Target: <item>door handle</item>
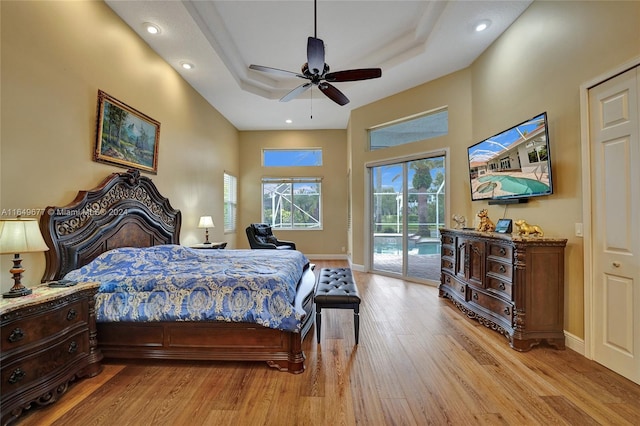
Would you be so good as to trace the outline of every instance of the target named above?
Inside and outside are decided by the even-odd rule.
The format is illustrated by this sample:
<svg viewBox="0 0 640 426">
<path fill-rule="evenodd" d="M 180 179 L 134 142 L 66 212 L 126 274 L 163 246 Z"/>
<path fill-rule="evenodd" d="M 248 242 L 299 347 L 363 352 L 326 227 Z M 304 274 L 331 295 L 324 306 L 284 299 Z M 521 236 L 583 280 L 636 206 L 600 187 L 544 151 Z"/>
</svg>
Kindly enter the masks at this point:
<svg viewBox="0 0 640 426">
<path fill-rule="evenodd" d="M 613 267 L 618 268 L 621 266 L 621 262 L 617 261 L 613 261 L 612 263 Z"/>
</svg>

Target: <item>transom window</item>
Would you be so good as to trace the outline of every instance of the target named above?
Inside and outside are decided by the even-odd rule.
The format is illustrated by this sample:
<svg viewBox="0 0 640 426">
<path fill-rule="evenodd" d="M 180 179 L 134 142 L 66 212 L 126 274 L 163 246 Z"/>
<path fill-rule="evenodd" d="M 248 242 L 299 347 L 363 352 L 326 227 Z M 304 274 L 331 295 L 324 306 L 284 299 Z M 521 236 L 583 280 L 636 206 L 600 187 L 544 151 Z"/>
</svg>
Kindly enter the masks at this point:
<svg viewBox="0 0 640 426">
<path fill-rule="evenodd" d="M 262 178 L 262 221 L 277 229 L 322 229 L 321 212 L 321 178 Z"/>
<path fill-rule="evenodd" d="M 263 149 L 263 163 L 264 167 L 286 167 L 309 166 L 322 166 L 322 149 Z"/>
<path fill-rule="evenodd" d="M 369 130 L 369 144 L 370 150 L 374 150 L 396 146 L 428 139 L 448 134 L 448 109 L 444 108 L 426 113 L 420 116 L 409 118 L 405 120 L 375 127 Z"/>
</svg>

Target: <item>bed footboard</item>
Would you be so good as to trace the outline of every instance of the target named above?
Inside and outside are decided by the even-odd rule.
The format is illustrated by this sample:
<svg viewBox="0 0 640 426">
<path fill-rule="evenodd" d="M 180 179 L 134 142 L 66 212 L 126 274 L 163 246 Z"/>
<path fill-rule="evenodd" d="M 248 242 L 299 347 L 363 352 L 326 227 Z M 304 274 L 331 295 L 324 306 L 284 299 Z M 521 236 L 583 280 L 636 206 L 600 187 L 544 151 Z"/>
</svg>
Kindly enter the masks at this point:
<svg viewBox="0 0 640 426">
<path fill-rule="evenodd" d="M 307 269 L 302 277 L 296 298 L 296 307 L 304 310 L 306 314 L 301 330 L 297 333 L 267 328 L 256 324 L 224 322 L 151 322 L 143 323 L 129 322 L 97 323 L 98 345 L 105 358 L 132 359 L 215 360 L 238 361 L 265 361 L 269 366 L 292 373 L 302 373 L 305 368 L 304 364 L 305 356 L 302 350 L 302 343 L 312 326 L 314 317 L 313 290 L 315 275 L 311 269 Z"/>
</svg>

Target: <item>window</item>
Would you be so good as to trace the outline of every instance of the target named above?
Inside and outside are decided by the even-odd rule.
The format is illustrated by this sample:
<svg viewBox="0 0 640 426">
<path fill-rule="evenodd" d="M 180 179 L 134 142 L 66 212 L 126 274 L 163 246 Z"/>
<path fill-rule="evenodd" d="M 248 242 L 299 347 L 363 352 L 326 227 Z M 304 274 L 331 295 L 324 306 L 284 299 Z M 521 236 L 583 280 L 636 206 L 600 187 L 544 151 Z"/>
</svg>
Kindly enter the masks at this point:
<svg viewBox="0 0 640 426">
<path fill-rule="evenodd" d="M 545 161 L 549 160 L 548 159 L 547 149 L 546 145 L 542 145 L 536 147 L 532 149 L 528 152 L 529 162 L 530 163 L 535 163 Z"/>
<path fill-rule="evenodd" d="M 237 195 L 237 178 L 224 172 L 224 232 L 227 233 L 235 232 L 236 230 Z"/>
<path fill-rule="evenodd" d="M 263 165 L 266 167 L 286 167 L 309 166 L 322 166 L 322 149 L 263 149 Z"/>
<path fill-rule="evenodd" d="M 321 178 L 263 178 L 262 183 L 262 221 L 271 224 L 272 228 L 285 229 L 322 229 L 321 214 Z"/>
<path fill-rule="evenodd" d="M 430 112 L 420 116 L 407 119 L 402 121 L 380 126 L 369 130 L 369 140 L 370 150 L 374 150 L 411 143 L 448 134 L 448 111 L 446 108 Z"/>
</svg>

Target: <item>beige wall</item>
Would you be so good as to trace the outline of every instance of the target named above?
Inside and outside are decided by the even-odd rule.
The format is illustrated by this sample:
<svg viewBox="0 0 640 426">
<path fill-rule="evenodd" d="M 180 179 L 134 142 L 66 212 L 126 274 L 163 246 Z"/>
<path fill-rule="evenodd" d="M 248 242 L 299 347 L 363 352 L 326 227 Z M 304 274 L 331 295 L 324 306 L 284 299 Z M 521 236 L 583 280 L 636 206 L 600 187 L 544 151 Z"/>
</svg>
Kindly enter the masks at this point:
<svg viewBox="0 0 640 426">
<path fill-rule="evenodd" d="M 524 13 L 497 41 L 466 70 L 446 77 L 359 109 L 352 114 L 349 138 L 353 146 L 351 166 L 355 172 L 353 178 L 354 197 L 353 217 L 362 217 L 364 193 L 362 171 L 366 162 L 381 156 L 394 157 L 402 153 L 396 148 L 387 152 L 365 152 L 366 128 L 441 105 L 449 105 L 449 136 L 415 144 L 409 150 L 418 151 L 442 145 L 451 148 L 451 213 L 465 214 L 470 219 L 481 208 L 488 207 L 492 219 L 502 217 L 505 206 L 488 206 L 486 202 L 470 202 L 467 172 L 466 149 L 471 144 L 507 128 L 542 111 L 547 111 L 550 119 L 549 132 L 555 192 L 552 196 L 533 199 L 527 204 L 507 207 L 506 216 L 514 219 L 523 218 L 542 227 L 549 236 L 567 238 L 565 281 L 565 329 L 579 338 L 584 337 L 583 274 L 583 239 L 574 236 L 574 224 L 582 221 L 580 105 L 579 91 L 580 85 L 640 55 L 640 2 L 593 2 L 535 1 Z M 364 258 L 362 229 L 354 223 L 353 236 L 353 262 L 360 265 Z"/>
<path fill-rule="evenodd" d="M 103 2 L 13 2 L 1 1 L 0 5 L 1 23 L 1 116 L 0 151 L 1 157 L 0 208 L 10 217 L 15 209 L 41 209 L 50 205 L 65 205 L 73 200 L 78 189 L 91 189 L 110 173 L 125 169 L 92 161 L 96 129 L 97 92 L 98 88 L 161 122 L 158 174 L 150 176 L 161 191 L 183 215 L 181 242 L 186 245 L 200 242 L 204 236 L 196 224 L 200 215 L 212 215 L 216 224 L 223 224 L 223 169 L 239 174 L 238 131 L 186 83 L 175 70 L 158 56 L 122 21 Z M 24 283 L 29 286 L 39 282 L 44 268 L 44 254 L 25 254 L 23 264 L 26 269 Z M 11 256 L 3 255 L 0 276 L 2 292 L 14 285 L 9 273 Z M 235 242 L 235 235 L 223 235 L 222 225 L 210 230 L 211 240 Z"/>
<path fill-rule="evenodd" d="M 322 199 L 323 229 L 306 231 L 284 230 L 274 231 L 275 235 L 281 239 L 295 241 L 297 249 L 311 257 L 321 255 L 346 255 L 347 244 L 347 216 L 348 184 L 346 151 L 347 143 L 346 130 L 318 130 L 314 131 L 240 131 L 240 156 L 242 158 L 239 196 L 238 244 L 238 248 L 248 248 L 248 242 L 244 230 L 249 224 L 261 221 L 261 178 L 266 177 L 322 177 Z M 262 148 L 321 148 L 323 152 L 323 163 L 322 167 L 272 168 L 262 167 Z"/>
</svg>

